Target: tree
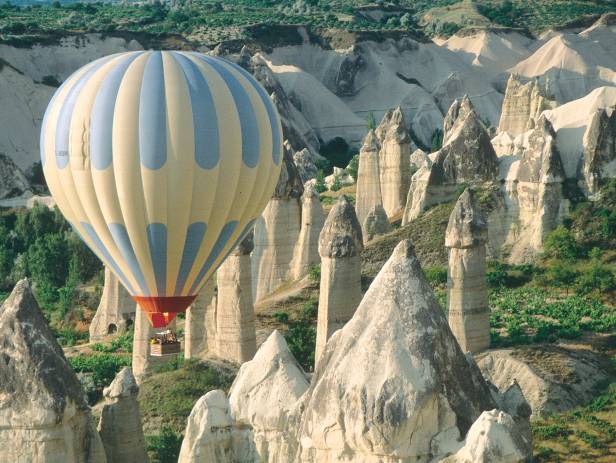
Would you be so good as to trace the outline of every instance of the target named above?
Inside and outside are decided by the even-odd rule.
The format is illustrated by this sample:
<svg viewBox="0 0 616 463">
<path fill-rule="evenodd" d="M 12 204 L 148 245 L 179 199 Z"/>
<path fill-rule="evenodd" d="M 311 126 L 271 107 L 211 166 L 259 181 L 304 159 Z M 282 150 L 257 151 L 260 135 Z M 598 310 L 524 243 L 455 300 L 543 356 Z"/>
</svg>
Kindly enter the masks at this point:
<svg viewBox="0 0 616 463">
<path fill-rule="evenodd" d="M 570 262 L 576 259 L 579 255 L 580 251 L 579 246 L 572 232 L 564 227 L 560 226 L 546 236 L 544 243 L 544 254 L 547 256 Z"/>
</svg>

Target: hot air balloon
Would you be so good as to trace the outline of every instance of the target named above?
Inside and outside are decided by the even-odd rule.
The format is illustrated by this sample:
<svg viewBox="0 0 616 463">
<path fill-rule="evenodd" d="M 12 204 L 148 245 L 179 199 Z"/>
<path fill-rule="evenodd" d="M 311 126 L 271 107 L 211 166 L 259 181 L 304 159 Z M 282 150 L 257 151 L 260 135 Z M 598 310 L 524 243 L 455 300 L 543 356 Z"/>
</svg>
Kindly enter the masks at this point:
<svg viewBox="0 0 616 463">
<path fill-rule="evenodd" d="M 220 58 L 191 52 L 163 51 L 136 51 L 107 56 L 86 65 L 70 76 L 52 97 L 43 120 L 40 143 L 43 171 L 50 191 L 62 213 L 82 239 L 119 279 L 149 318 L 154 327 L 166 326 L 178 313 L 186 310 L 202 286 L 232 250 L 250 230 L 271 196 L 280 173 L 282 150 L 282 134 L 279 116 L 267 93 L 252 76 L 236 64 Z"/>
</svg>

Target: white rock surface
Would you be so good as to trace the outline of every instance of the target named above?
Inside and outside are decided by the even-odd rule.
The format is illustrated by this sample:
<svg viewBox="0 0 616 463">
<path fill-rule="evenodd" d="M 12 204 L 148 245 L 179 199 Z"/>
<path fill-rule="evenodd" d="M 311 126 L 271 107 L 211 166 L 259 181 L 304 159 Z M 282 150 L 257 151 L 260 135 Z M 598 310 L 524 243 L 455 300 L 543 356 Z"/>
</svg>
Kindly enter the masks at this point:
<svg viewBox="0 0 616 463">
<path fill-rule="evenodd" d="M 126 332 L 127 328 L 134 324 L 136 305 L 134 301 L 128 292 L 113 273 L 105 266 L 104 275 L 104 284 L 103 291 L 99 305 L 89 327 L 89 331 L 90 341 L 99 341 L 109 335 L 116 333 L 121 334 Z"/>
<path fill-rule="evenodd" d="M 319 194 L 316 191 L 313 186 L 307 184 L 301 199 L 301 226 L 298 240 L 295 247 L 293 259 L 291 265 L 293 279 L 298 280 L 309 274 L 310 269 L 314 266 L 320 264 L 320 257 L 318 253 L 318 238 L 325 221 L 325 217 Z"/>
</svg>

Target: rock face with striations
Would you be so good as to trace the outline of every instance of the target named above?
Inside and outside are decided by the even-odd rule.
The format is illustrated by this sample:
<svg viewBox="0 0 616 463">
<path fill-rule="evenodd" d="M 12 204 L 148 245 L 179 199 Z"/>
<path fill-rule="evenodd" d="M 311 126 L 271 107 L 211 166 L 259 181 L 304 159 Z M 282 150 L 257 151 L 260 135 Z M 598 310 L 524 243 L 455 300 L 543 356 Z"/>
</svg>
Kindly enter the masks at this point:
<svg viewBox="0 0 616 463">
<path fill-rule="evenodd" d="M 319 238 L 319 253 L 321 257 L 321 272 L 315 359 L 317 365 L 329 336 L 344 325 L 353 315 L 362 297 L 361 288 L 361 252 L 363 248 L 362 232 L 353 207 L 344 196 L 341 196 L 329 213 Z"/>
<path fill-rule="evenodd" d="M 188 309 L 186 315 L 184 333 L 184 354 L 185 358 L 204 359 L 209 350 L 213 349 L 215 342 L 215 324 L 216 300 L 215 296 L 216 284 L 216 279 L 213 275 L 204 285 L 199 292 L 196 298 Z"/>
<path fill-rule="evenodd" d="M 508 133 L 514 137 L 523 133 L 532 128 L 533 121 L 536 121 L 544 110 L 552 109 L 558 106 L 556 102 L 547 98 L 544 95 L 536 79 L 535 79 L 524 84 L 516 74 L 511 74 L 508 81 L 502 108 L 498 131 Z"/>
<path fill-rule="evenodd" d="M 98 341 L 108 335 L 115 333 L 123 334 L 130 325 L 134 323 L 136 306 L 134 301 L 128 292 L 113 273 L 105 266 L 104 275 L 104 284 L 103 291 L 100 302 L 95 315 L 89 327 L 90 341 Z"/>
<path fill-rule="evenodd" d="M 306 147 L 300 151 L 295 152 L 293 155 L 293 159 L 298 171 L 301 180 L 304 184 L 310 180 L 316 178 L 318 170 L 315 161 L 315 157 Z"/>
<path fill-rule="evenodd" d="M 30 185 L 25 175 L 19 167 L 14 162 L 10 157 L 0 152 L 0 199 L 15 197 L 20 195 L 29 190 Z"/>
<path fill-rule="evenodd" d="M 444 135 L 446 142 L 440 150 L 430 156 L 432 163 L 419 169 L 412 177 L 402 221 L 403 226 L 417 217 L 429 206 L 454 199 L 459 185 L 463 183 L 472 184 L 480 184 L 496 180 L 499 172 L 497 157 L 486 129 L 474 109 L 469 99 L 466 95 L 460 102 L 454 102 L 445 119 Z"/>
<path fill-rule="evenodd" d="M 398 107 L 393 112 L 387 125 L 379 156 L 380 178 L 383 206 L 388 217 L 392 217 L 403 210 L 410 183 L 410 149 L 411 139 L 402 110 Z"/>
<path fill-rule="evenodd" d="M 583 173 L 584 182 L 581 183 L 588 195 L 595 195 L 599 189 L 599 181 L 603 178 L 616 177 L 616 108 L 611 108 L 611 115 L 604 109 L 597 110 L 593 115 L 590 123 L 586 129 L 583 140 L 584 150 Z"/>
<path fill-rule="evenodd" d="M 304 405 L 300 431 L 303 461 L 345 461 L 380 462 L 386 456 L 388 462 L 427 462 L 434 456 L 442 454 L 447 443 L 457 443 L 483 411 L 496 407 L 478 368 L 467 361 L 452 333 L 415 256 L 412 244 L 406 240 L 398 244 L 390 258 L 374 280 L 352 319 L 329 340 L 316 369 Z"/>
<path fill-rule="evenodd" d="M 358 220 L 361 226 L 364 243 L 379 234 L 386 233 L 389 229 L 389 223 L 383 205 L 381 193 L 379 162 L 379 147 L 377 138 L 374 131 L 370 130 L 365 138 L 359 154 L 355 207 Z"/>
<path fill-rule="evenodd" d="M 300 199 L 304 190 L 302 182 L 290 152 L 285 150 L 281 172 L 278 182 L 273 195 L 255 226 L 254 237 L 254 249 L 252 257 L 253 299 L 257 303 L 278 288 L 283 282 L 292 278 L 291 266 L 301 229 L 301 208 Z"/>
<path fill-rule="evenodd" d="M 101 440 L 91 420 L 91 414 L 78 378 L 65 359 L 62 349 L 58 344 L 35 300 L 28 282 L 24 279 L 18 282 L 8 299 L 0 306 L 0 336 L 2 340 L 0 347 L 0 409 L 0 460 L 4 463 L 30 463 L 34 462 L 57 463 L 104 463 L 106 459 Z"/>
<path fill-rule="evenodd" d="M 562 187 L 565 175 L 560 155 L 556 145 L 556 136 L 550 122 L 542 115 L 533 130 L 525 133 L 519 155 L 521 159 L 515 167 L 515 198 L 519 212 L 519 238 L 513 243 L 510 260 L 515 263 L 526 261 L 542 250 L 544 236 L 557 227 L 567 209 L 568 202 L 564 201 Z"/>
<path fill-rule="evenodd" d="M 252 296 L 252 277 L 250 253 L 253 249 L 253 233 L 250 234 L 238 245 L 217 270 L 217 282 L 218 290 L 216 320 L 216 355 L 223 359 L 240 364 L 251 359 L 254 355 L 256 350 L 256 339 L 254 306 Z"/>
<path fill-rule="evenodd" d="M 324 224 L 325 218 L 319 195 L 312 185 L 307 185 L 301 199 L 301 227 L 298 240 L 295 247 L 294 256 L 291 266 L 293 279 L 297 280 L 305 276 L 309 273 L 311 267 L 320 263 L 320 258 L 318 252 L 318 238 Z"/>
<path fill-rule="evenodd" d="M 139 388 L 129 367 L 124 367 L 116 376 L 111 385 L 105 388 L 103 392 L 105 400 L 102 410 L 98 428 L 105 450 L 109 462 L 118 463 L 148 463 L 145 440 L 142 427 L 139 404 L 137 400 Z"/>
<path fill-rule="evenodd" d="M 490 312 L 488 301 L 486 278 L 486 254 L 487 226 L 471 191 L 468 187 L 459 198 L 450 216 L 445 236 L 445 245 L 449 250 L 448 281 L 448 316 L 449 326 L 464 352 L 478 352 L 490 347 Z"/>
</svg>

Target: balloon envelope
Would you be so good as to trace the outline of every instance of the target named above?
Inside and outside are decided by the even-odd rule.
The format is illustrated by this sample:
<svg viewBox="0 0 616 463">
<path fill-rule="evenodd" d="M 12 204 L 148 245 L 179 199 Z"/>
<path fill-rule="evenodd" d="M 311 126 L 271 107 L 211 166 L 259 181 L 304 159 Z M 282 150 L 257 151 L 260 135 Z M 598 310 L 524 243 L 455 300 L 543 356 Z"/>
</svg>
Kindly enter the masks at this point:
<svg viewBox="0 0 616 463">
<path fill-rule="evenodd" d="M 139 51 L 106 56 L 79 69 L 56 91 L 46 111 L 41 131 L 41 155 L 44 174 L 49 188 L 61 211 L 84 241 L 115 274 L 149 317 L 154 326 L 164 326 L 178 313 L 188 307 L 204 283 L 251 228 L 271 196 L 279 175 L 282 155 L 282 133 L 278 114 L 266 92 L 254 78 L 237 65 L 223 59 L 190 52 L 160 51 Z"/>
</svg>

